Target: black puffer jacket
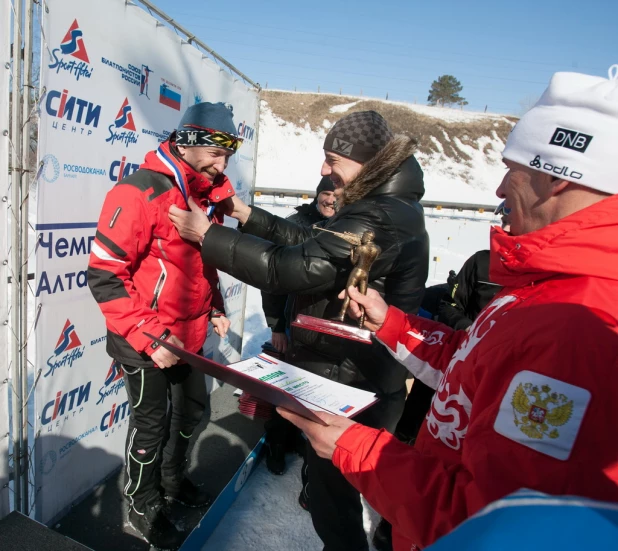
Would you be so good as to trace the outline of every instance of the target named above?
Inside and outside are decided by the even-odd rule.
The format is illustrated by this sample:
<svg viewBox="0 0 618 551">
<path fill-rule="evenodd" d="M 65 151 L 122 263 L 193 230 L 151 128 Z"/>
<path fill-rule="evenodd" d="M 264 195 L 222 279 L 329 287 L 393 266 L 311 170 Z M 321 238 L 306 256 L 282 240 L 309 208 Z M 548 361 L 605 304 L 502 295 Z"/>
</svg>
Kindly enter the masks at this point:
<svg viewBox="0 0 618 551">
<path fill-rule="evenodd" d="M 286 219 L 299 225 L 307 227 L 311 226 L 314 224 L 327 220 L 318 209 L 317 202 L 317 196 L 311 203 L 300 205 L 295 208 L 296 212 L 288 217 Z"/>
<path fill-rule="evenodd" d="M 365 164 L 357 178 L 346 187 L 339 212 L 325 223 L 324 227 L 333 231 L 359 234 L 367 230 L 375 231 L 375 241 L 382 251 L 370 271 L 370 287 L 379 291 L 387 302 L 407 312 L 416 312 L 421 302 L 428 270 L 429 245 L 420 200 L 424 192 L 423 172 L 413 155 L 414 146 L 410 139 L 401 136 L 393 139 L 375 157 Z M 255 207 L 241 231 L 221 226 L 212 226 L 203 240 L 202 255 L 205 262 L 253 286 L 272 293 L 297 294 L 293 315 L 301 313 L 329 319 L 337 314 L 342 303 L 336 296 L 345 286 L 352 267 L 349 257 L 349 244 L 335 235 L 300 226 Z M 403 391 L 407 369 L 391 357 L 381 344 L 368 345 L 294 328 L 287 361 L 320 375 L 384 395 Z"/>
<path fill-rule="evenodd" d="M 284 333 L 289 325 L 289 312 L 286 318 L 286 307 L 288 300 L 288 296 L 269 293 L 262 290 L 262 307 L 268 327 L 274 332 Z M 296 207 L 295 212 L 285 219 L 304 227 L 311 227 L 313 224 L 325 222 L 328 218 L 322 215 L 317 206 L 317 196 L 311 203 L 303 204 Z M 294 300 L 293 296 L 289 299 Z"/>
</svg>

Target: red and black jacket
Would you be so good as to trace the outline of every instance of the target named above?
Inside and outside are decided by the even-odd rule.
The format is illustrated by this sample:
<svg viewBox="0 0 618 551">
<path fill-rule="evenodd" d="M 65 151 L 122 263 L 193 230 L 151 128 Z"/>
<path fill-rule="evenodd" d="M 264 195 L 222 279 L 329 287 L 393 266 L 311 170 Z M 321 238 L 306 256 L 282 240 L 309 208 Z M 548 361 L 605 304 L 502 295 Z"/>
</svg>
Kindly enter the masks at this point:
<svg viewBox="0 0 618 551">
<path fill-rule="evenodd" d="M 101 213 L 89 261 L 88 276 L 89 286 L 105 317 L 108 331 L 107 350 L 110 356 L 124 364 L 140 367 L 152 366 L 153 342 L 144 333 L 160 336 L 171 333 L 182 341 L 186 349 L 192 352 L 200 350 L 206 338 L 209 316 L 213 308 L 224 312 L 223 300 L 219 288 L 216 268 L 203 264 L 199 246 L 182 239 L 168 217 L 171 204 L 186 209 L 189 194 L 206 211 L 216 203 L 234 194 L 233 186 L 225 175 L 219 175 L 213 185 L 174 154 L 175 147 L 166 141 L 155 151 L 149 152 L 139 170 L 118 183 L 107 195 Z M 222 224 L 222 218 L 215 214 L 212 221 Z"/>
</svg>

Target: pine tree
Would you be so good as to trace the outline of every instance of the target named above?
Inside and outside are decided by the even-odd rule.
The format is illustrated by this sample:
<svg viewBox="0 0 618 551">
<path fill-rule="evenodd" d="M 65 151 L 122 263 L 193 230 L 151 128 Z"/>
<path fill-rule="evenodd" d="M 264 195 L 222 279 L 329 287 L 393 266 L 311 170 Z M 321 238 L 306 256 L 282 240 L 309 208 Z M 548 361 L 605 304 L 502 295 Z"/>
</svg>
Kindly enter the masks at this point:
<svg viewBox="0 0 618 551">
<path fill-rule="evenodd" d="M 462 105 L 467 105 L 466 99 L 458 95 L 464 89 L 460 82 L 452 75 L 441 75 L 438 79 L 433 81 L 429 92 L 428 101 L 430 105 L 441 105 L 441 106 L 457 104 Z"/>
</svg>

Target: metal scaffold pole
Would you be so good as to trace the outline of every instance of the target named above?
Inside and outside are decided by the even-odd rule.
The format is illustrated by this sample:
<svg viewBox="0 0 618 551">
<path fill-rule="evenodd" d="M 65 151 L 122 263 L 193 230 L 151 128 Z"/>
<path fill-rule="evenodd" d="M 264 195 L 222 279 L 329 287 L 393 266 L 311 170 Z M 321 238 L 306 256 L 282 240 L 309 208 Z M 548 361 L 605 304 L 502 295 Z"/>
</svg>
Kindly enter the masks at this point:
<svg viewBox="0 0 618 551">
<path fill-rule="evenodd" d="M 16 511 L 24 512 L 25 506 L 22 497 L 22 436 L 21 432 L 23 407 L 21 359 L 20 341 L 21 337 L 20 323 L 21 285 L 20 277 L 21 271 L 21 257 L 20 214 L 22 165 L 21 148 L 22 142 L 21 138 L 22 124 L 21 98 L 22 14 L 22 0 L 13 0 L 14 9 L 12 59 L 13 63 L 11 105 L 12 109 L 11 142 L 11 288 L 11 338 L 12 418 L 14 507 Z"/>
<path fill-rule="evenodd" d="M 32 69 L 33 19 L 33 0 L 25 0 L 24 43 L 24 61 L 22 102 L 22 146 L 21 151 L 22 159 L 21 163 L 22 169 L 21 188 L 20 221 L 21 240 L 20 247 L 21 258 L 20 285 L 20 355 L 22 412 L 21 419 L 22 473 L 22 509 L 25 514 L 29 513 L 28 487 L 29 481 L 28 410 L 27 398 L 29 394 L 28 387 L 28 299 L 29 295 L 28 278 L 28 267 L 29 256 L 28 252 L 29 204 L 30 171 L 31 127 Z"/>
</svg>

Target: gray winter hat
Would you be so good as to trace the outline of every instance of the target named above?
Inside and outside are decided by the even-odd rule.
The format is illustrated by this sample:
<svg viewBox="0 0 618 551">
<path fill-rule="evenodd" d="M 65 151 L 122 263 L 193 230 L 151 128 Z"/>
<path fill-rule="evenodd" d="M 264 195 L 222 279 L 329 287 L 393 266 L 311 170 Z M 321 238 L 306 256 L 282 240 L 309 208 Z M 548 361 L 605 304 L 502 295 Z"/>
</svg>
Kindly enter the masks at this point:
<svg viewBox="0 0 618 551">
<path fill-rule="evenodd" d="M 324 149 L 361 163 L 367 162 L 391 140 L 394 136 L 385 119 L 378 113 L 374 111 L 363 111 L 352 113 L 337 121 L 327 135 L 324 142 Z"/>
</svg>

